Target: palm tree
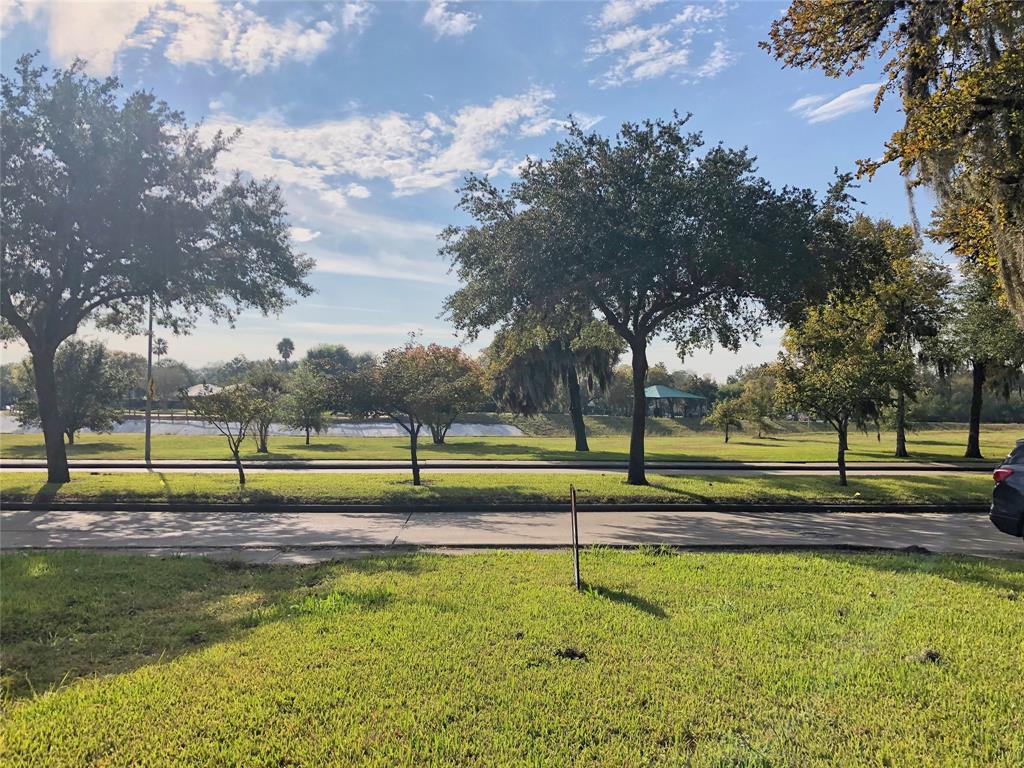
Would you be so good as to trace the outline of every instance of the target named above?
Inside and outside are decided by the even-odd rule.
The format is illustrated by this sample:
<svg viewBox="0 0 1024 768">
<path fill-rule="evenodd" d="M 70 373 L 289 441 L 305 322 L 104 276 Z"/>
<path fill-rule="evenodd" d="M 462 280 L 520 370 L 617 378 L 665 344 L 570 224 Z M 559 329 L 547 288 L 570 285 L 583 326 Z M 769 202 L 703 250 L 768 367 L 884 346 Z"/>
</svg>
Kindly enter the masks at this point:
<svg viewBox="0 0 1024 768">
<path fill-rule="evenodd" d="M 276 346 L 278 352 L 283 361 L 287 364 L 294 351 L 295 347 L 294 343 L 290 338 L 286 337 L 281 339 Z"/>
<path fill-rule="evenodd" d="M 582 380 L 586 382 L 588 391 L 592 393 L 605 389 L 612 378 L 614 367 L 621 353 L 620 343 L 605 332 L 606 325 L 592 322 L 578 325 L 576 335 L 560 334 L 542 326 L 524 327 L 507 327 L 499 330 L 488 352 L 494 396 L 498 403 L 521 415 L 537 414 L 557 400 L 559 382 L 563 385 L 568 396 L 575 440 L 575 451 L 589 451 L 583 414 Z"/>
<path fill-rule="evenodd" d="M 168 353 L 168 345 L 166 340 L 162 338 L 155 338 L 153 344 L 153 354 L 157 357 L 158 363 L 160 359 Z"/>
</svg>

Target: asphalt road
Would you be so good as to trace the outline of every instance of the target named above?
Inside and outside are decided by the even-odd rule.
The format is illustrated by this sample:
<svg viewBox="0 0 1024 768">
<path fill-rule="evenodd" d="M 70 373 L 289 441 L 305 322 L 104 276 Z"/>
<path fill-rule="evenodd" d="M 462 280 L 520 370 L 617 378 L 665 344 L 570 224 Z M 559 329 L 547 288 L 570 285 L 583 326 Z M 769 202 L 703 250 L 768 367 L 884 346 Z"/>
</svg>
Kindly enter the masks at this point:
<svg viewBox="0 0 1024 768">
<path fill-rule="evenodd" d="M 373 513 L 345 514 L 300 512 L 266 513 L 114 512 L 0 512 L 0 547 L 6 551 L 27 548 L 153 549 L 201 554 L 214 550 L 227 550 L 254 559 L 273 559 L 289 552 L 314 559 L 325 559 L 346 550 L 415 547 L 545 547 L 566 545 L 571 538 L 568 512 L 510 513 L 487 512 Z M 797 547 L 864 547 L 900 549 L 919 546 L 933 552 L 1024 558 L 1024 542 L 996 531 L 984 514 L 908 513 L 727 512 L 704 511 L 696 512 L 589 512 L 580 514 L 581 544 L 616 545 L 664 544 L 690 548 Z"/>
<path fill-rule="evenodd" d="M 650 474 L 679 475 L 719 475 L 740 476 L 763 475 L 833 475 L 838 471 L 834 462 L 694 461 L 661 462 L 648 460 L 645 467 Z M 626 472 L 625 461 L 551 461 L 435 460 L 421 462 L 422 471 L 435 473 L 484 472 L 542 472 L 546 473 L 599 471 L 604 472 Z M 256 460 L 243 463 L 247 473 L 273 472 L 388 473 L 409 471 L 409 461 L 377 460 L 352 460 L 290 461 Z M 72 471 L 133 472 L 204 472 L 227 473 L 236 471 L 233 462 L 208 460 L 155 461 L 148 465 L 142 460 L 76 460 L 69 463 Z M 848 472 L 875 475 L 927 475 L 966 472 L 990 473 L 998 462 L 963 462 L 876 461 L 847 463 Z M 38 471 L 46 469 L 45 462 L 34 460 L 2 459 L 0 463 L 0 472 Z"/>
</svg>

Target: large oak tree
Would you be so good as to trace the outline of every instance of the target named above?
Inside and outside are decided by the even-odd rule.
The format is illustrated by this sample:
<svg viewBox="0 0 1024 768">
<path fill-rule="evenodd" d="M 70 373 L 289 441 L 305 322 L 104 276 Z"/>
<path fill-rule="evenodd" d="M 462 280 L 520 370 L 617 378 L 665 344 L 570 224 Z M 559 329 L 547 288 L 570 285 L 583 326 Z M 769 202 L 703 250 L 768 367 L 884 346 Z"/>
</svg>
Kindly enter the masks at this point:
<svg viewBox="0 0 1024 768">
<path fill-rule="evenodd" d="M 116 78 L 100 80 L 85 76 L 81 62 L 50 72 L 27 55 L 19 59 L 12 76 L 0 77 L 2 172 L 0 306 L 6 336 L 20 336 L 30 349 L 51 483 L 69 480 L 54 370 L 54 356 L 58 346 L 86 321 L 121 332 L 138 331 L 151 298 L 161 325 L 181 332 L 204 312 L 231 322 L 241 306 L 272 314 L 288 304 L 290 292 L 309 294 L 312 289 L 304 280 L 313 262 L 292 252 L 286 214 L 279 188 L 271 181 L 245 180 L 237 174 L 222 183 L 215 167 L 218 156 L 229 147 L 230 139 L 219 134 L 204 143 L 195 127 L 150 92 L 125 93 Z"/>
<path fill-rule="evenodd" d="M 445 302 L 448 314 L 458 327 L 471 331 L 513 321 L 524 314 L 568 305 L 603 318 L 625 342 L 632 354 L 633 407 L 628 482 L 645 485 L 644 448 L 648 343 L 659 335 L 673 340 L 682 356 L 695 347 L 716 342 L 734 349 L 801 294 L 803 280 L 816 274 L 812 244 L 818 207 L 810 190 L 776 189 L 754 173 L 754 159 L 745 151 L 716 146 L 703 151 L 701 134 L 685 132 L 686 117 L 624 125 L 613 140 L 571 125 L 568 138 L 554 146 L 548 159 L 527 160 L 519 180 L 503 191 L 484 178 L 470 176 L 462 189 L 461 207 L 476 221 L 473 225 L 446 229 L 443 249 L 464 285 Z"/>
<path fill-rule="evenodd" d="M 905 122 L 887 142 L 880 159 L 862 162 L 862 170 L 871 174 L 884 162 L 898 162 L 910 185 L 926 184 L 937 194 L 942 208 L 969 211 L 987 231 L 1007 296 L 1019 322 L 1024 323 L 1024 3 L 981 0 L 793 0 L 785 14 L 771 25 L 770 40 L 761 44 L 786 66 L 819 69 L 832 78 L 850 75 L 877 61 L 886 76 L 876 97 L 876 105 L 889 94 L 898 97 Z"/>
</svg>

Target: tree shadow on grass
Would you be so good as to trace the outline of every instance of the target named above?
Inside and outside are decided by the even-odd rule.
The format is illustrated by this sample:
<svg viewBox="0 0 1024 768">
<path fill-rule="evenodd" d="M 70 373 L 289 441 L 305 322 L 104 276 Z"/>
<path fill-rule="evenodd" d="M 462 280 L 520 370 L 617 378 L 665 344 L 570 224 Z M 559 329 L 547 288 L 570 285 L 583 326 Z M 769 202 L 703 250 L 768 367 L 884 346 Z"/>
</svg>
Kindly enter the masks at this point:
<svg viewBox="0 0 1024 768">
<path fill-rule="evenodd" d="M 711 497 L 702 494 L 694 493 L 693 491 L 671 486 L 657 481 L 649 479 L 648 486 L 657 489 L 663 493 L 671 496 L 678 497 L 683 501 L 688 502 L 712 503 L 716 500 Z M 722 485 L 727 484 L 729 478 L 723 478 Z"/>
<path fill-rule="evenodd" d="M 352 587 L 331 582 L 348 573 L 374 574 L 392 570 L 416 574 L 422 559 L 407 556 L 290 567 L 262 566 L 189 557 L 126 556 L 68 551 L 59 553 L 5 554 L 0 561 L 4 586 L 0 639 L 5 657 L 0 696 L 18 699 L 40 694 L 90 676 L 128 672 L 150 664 L 163 662 L 220 642 L 237 639 L 266 623 L 313 615 L 321 617 L 342 612 L 376 610 L 389 604 L 395 598 L 383 585 Z"/>
<path fill-rule="evenodd" d="M 924 575 L 960 583 L 971 584 L 997 590 L 1024 602 L 1024 559 L 1019 561 L 1005 560 L 996 561 L 983 558 L 956 557 L 928 554 L 897 554 L 849 556 L 838 553 L 820 552 L 814 556 L 827 560 L 839 561 L 859 567 L 896 575 Z"/>
<path fill-rule="evenodd" d="M 655 618 L 662 619 L 668 618 L 668 614 L 657 604 L 637 595 L 621 590 L 617 590 L 593 584 L 586 583 L 585 586 L 589 594 L 620 604 L 630 606 Z"/>
<path fill-rule="evenodd" d="M 66 447 L 68 459 L 87 458 L 101 455 L 105 458 L 134 458 L 139 452 L 133 447 L 118 442 L 108 441 L 81 441 Z M 46 455 L 40 436 L 40 442 L 36 444 L 19 444 L 13 445 L 7 444 L 3 446 L 3 457 L 11 459 L 45 459 Z M 110 454 L 121 454 L 120 456 L 110 456 Z M 131 454 L 129 457 L 122 454 Z"/>
<path fill-rule="evenodd" d="M 43 504 L 52 502 L 67 483 L 56 483 L 46 482 L 40 486 L 32 496 L 32 502 L 36 504 Z"/>
</svg>

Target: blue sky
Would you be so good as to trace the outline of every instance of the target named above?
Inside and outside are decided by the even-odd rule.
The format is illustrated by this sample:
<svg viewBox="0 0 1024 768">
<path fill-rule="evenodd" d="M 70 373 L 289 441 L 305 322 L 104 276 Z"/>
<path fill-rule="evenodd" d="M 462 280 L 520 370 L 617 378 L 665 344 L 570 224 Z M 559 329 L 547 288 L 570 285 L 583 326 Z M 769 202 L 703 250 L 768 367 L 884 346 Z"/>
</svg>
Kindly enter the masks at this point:
<svg viewBox="0 0 1024 768">
<path fill-rule="evenodd" d="M 2 66 L 8 74 L 19 53 L 39 49 L 44 62 L 60 66 L 81 55 L 95 75 L 117 74 L 127 86 L 151 90 L 208 130 L 242 128 L 242 135 L 222 166 L 280 179 L 288 203 L 296 247 L 316 258 L 315 294 L 274 319 L 245 314 L 234 329 L 202 323 L 190 338 L 169 338 L 170 355 L 196 365 L 242 353 L 254 358 L 271 356 L 280 337 L 291 336 L 300 352 L 320 342 L 341 342 L 358 351 L 377 351 L 400 343 L 414 330 L 428 341 L 455 343 L 452 329 L 438 317 L 443 299 L 455 287 L 446 265 L 436 256 L 438 230 L 461 221 L 454 190 L 466 172 L 488 173 L 507 184 L 526 155 L 542 156 L 559 137 L 567 114 L 603 133 L 613 133 L 621 122 L 688 111 L 708 142 L 747 147 L 759 157 L 759 171 L 775 184 L 826 189 L 835 168 L 852 169 L 856 159 L 877 156 L 901 117 L 893 104 L 872 112 L 878 66 L 837 82 L 814 72 L 784 70 L 757 46 L 785 3 L 763 2 L 702 4 L 632 0 L 604 2 L 359 2 L 117 3 L 3 2 Z M 749 345 L 738 354 L 702 351 L 681 363 L 667 343 L 655 342 L 650 359 L 723 378 L 740 364 L 774 358 L 780 334 L 770 330 L 759 346 Z M 885 169 L 857 192 L 867 213 L 905 223 L 909 217 L 902 184 L 894 169 Z M 144 352 L 144 340 L 104 337 L 117 348 Z"/>
</svg>

